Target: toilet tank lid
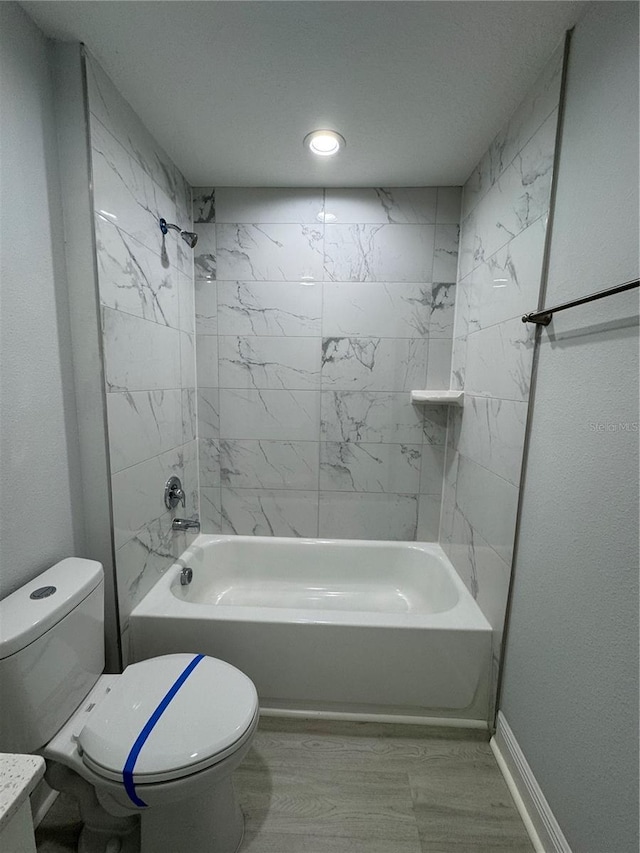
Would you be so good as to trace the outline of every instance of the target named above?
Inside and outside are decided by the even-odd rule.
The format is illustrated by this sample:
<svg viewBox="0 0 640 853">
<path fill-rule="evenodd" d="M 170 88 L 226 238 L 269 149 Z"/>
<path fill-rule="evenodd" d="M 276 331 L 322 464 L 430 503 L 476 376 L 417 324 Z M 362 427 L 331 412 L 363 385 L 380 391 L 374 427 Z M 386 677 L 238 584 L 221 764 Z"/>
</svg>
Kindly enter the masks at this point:
<svg viewBox="0 0 640 853">
<path fill-rule="evenodd" d="M 101 583 L 103 576 L 102 564 L 95 561 L 72 557 L 62 560 L 4 599 L 0 603 L 0 660 L 16 653 L 40 637 L 62 619 L 88 596 Z M 36 598 L 30 597 L 35 592 Z"/>
</svg>

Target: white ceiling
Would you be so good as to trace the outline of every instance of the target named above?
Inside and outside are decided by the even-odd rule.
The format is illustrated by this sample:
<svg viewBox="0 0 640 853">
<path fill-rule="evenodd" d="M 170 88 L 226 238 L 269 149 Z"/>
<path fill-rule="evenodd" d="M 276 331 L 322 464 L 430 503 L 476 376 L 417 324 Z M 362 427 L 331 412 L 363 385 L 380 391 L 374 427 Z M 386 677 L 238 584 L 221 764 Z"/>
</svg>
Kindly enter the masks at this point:
<svg viewBox="0 0 640 853">
<path fill-rule="evenodd" d="M 574 24 L 581 12 L 583 3 L 518 0 L 439 2 L 432 0 L 353 0 L 262 0 L 238 2 L 220 0 L 145 2 L 32 0 L 21 4 L 47 34 L 59 39 L 83 41 L 192 185 L 299 186 L 375 186 L 454 185 L 464 182 L 500 127 L 522 99 L 567 29 Z M 315 161 L 302 147 L 303 135 L 321 126 L 336 129 L 346 137 L 348 147 L 334 160 Z"/>
</svg>

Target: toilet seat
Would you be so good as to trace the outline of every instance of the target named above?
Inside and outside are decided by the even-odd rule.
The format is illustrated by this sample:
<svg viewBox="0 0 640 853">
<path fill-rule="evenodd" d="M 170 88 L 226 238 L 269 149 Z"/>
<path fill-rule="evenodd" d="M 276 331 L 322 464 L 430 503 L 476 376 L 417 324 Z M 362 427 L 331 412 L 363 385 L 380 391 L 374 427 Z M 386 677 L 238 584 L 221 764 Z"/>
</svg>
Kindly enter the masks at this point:
<svg viewBox="0 0 640 853">
<path fill-rule="evenodd" d="M 248 677 L 231 665 L 213 658 L 188 654 L 175 654 L 150 659 L 129 666 L 112 684 L 109 691 L 91 712 L 76 739 L 84 765 L 100 777 L 122 783 L 124 770 L 134 746 L 152 719 L 153 724 L 137 754 L 129 774 L 134 784 L 151 784 L 184 778 L 217 764 L 239 749 L 253 733 L 258 712 L 258 700 L 254 685 Z M 186 668 L 189 672 L 166 704 L 162 706 Z"/>
</svg>

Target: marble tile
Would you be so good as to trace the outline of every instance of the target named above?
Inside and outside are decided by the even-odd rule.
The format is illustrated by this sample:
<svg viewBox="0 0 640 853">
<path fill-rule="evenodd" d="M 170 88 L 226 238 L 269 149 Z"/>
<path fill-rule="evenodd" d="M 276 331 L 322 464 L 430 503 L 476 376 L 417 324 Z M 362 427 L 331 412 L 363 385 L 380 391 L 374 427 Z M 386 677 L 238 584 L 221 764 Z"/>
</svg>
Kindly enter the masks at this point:
<svg viewBox="0 0 640 853">
<path fill-rule="evenodd" d="M 320 281 L 322 277 L 322 262 L 323 226 L 316 225 L 268 224 L 224 224 L 216 226 L 218 278 L 222 280 L 277 281 Z"/>
<path fill-rule="evenodd" d="M 318 491 L 288 490 L 237 489 L 223 486 L 221 490 L 222 514 L 222 532 L 227 534 L 298 537 L 314 537 L 318 535 Z"/>
<path fill-rule="evenodd" d="M 129 391 L 177 388 L 181 386 L 180 377 L 180 331 L 108 308 L 102 308 L 102 319 L 105 372 L 105 379 L 108 391 Z"/>
<path fill-rule="evenodd" d="M 160 257 L 111 222 L 104 215 L 95 215 L 96 254 L 98 269 L 100 301 L 102 305 L 174 328 L 179 327 L 179 274 L 175 267 L 162 265 Z"/>
<path fill-rule="evenodd" d="M 176 187 L 176 224 L 180 224 L 183 229 L 193 231 L 193 212 L 191 187 L 177 167 L 174 165 L 174 172 Z M 189 251 L 185 243 L 182 247 L 186 250 L 188 258 Z M 188 273 L 188 269 L 183 270 Z M 191 252 L 191 259 L 193 257 Z"/>
<path fill-rule="evenodd" d="M 220 387 L 227 388 L 320 390 L 320 379 L 321 339 L 308 337 L 303 338 L 264 336 L 232 336 L 224 335 L 219 337 L 219 353 Z"/>
<path fill-rule="evenodd" d="M 324 336 L 364 336 L 398 338 L 421 338 L 428 334 L 432 308 L 432 285 L 424 283 L 402 282 L 325 282 L 322 325 Z"/>
<path fill-rule="evenodd" d="M 322 300 L 322 284 L 307 285 L 299 282 L 250 282 L 234 281 L 218 283 L 218 306 L 220 329 L 224 334 L 243 335 L 307 336 L 318 336 L 321 332 Z"/>
<path fill-rule="evenodd" d="M 107 394 L 107 404 L 111 471 L 114 473 L 171 449 L 183 443 L 182 393 L 180 389 L 111 393 Z"/>
<path fill-rule="evenodd" d="M 186 545 L 184 534 L 177 533 L 171 529 L 171 514 L 167 511 L 164 515 L 135 533 L 131 539 L 116 551 L 116 567 L 118 583 L 118 601 L 121 619 L 127 619 L 132 610 L 142 599 L 164 573 L 174 562 Z"/>
<path fill-rule="evenodd" d="M 197 397 L 195 388 L 181 388 L 181 395 L 182 422 L 183 434 L 183 444 L 195 440 L 197 433 Z"/>
<path fill-rule="evenodd" d="M 504 562 L 510 563 L 513 545 L 518 495 L 518 489 L 512 484 L 460 454 L 456 490 L 456 499 L 457 507 L 468 522 L 496 552 Z"/>
<path fill-rule="evenodd" d="M 167 263 L 180 267 L 177 241 L 171 237 L 164 240 L 158 222 L 160 216 L 172 222 L 175 215 L 175 205 L 168 196 L 149 176 L 139 164 L 97 120 L 93 119 L 91 123 L 92 167 L 95 212 L 144 245 Z"/>
<path fill-rule="evenodd" d="M 193 199 L 192 203 L 193 209 L 193 221 L 194 225 L 204 223 L 211 223 L 215 222 L 215 189 L 211 187 L 193 187 Z"/>
<path fill-rule="evenodd" d="M 422 449 L 422 455 L 419 490 L 423 494 L 438 496 L 439 501 L 442 488 L 442 484 L 444 472 L 445 451 L 445 447 L 441 445 L 437 445 L 425 444 Z"/>
<path fill-rule="evenodd" d="M 322 389 L 365 391 L 406 391 L 423 387 L 425 382 L 429 341 L 424 339 L 341 338 L 324 338 L 322 342 Z"/>
<path fill-rule="evenodd" d="M 320 487 L 321 491 L 380 492 L 398 494 L 414 494 L 418 492 L 419 486 L 422 449 L 420 445 L 389 444 L 360 444 L 353 442 L 322 442 L 320 446 Z"/>
<path fill-rule="evenodd" d="M 453 333 L 456 293 L 456 284 L 438 281 L 432 284 L 432 295 L 430 309 L 429 338 L 445 338 L 450 341 Z"/>
<path fill-rule="evenodd" d="M 167 479 L 173 475 L 180 477 L 186 490 L 187 486 L 184 480 L 185 446 L 179 446 L 112 475 L 114 534 L 116 548 L 120 547 L 144 527 L 162 516 L 167 511 L 164 502 L 164 487 Z"/>
<path fill-rule="evenodd" d="M 220 452 L 221 476 L 223 485 L 236 488 L 317 490 L 318 486 L 319 451 L 318 443 L 313 441 L 263 441 L 226 439 L 220 443 Z"/>
<path fill-rule="evenodd" d="M 460 258 L 460 278 L 464 276 L 547 212 L 549 203 L 557 118 L 555 110 L 483 198 L 461 225 Z"/>
<path fill-rule="evenodd" d="M 402 281 L 425 282 L 431 280 L 433 260 L 435 225 L 336 225 L 325 226 L 325 279 L 332 281 Z"/>
<path fill-rule="evenodd" d="M 221 483 L 221 473 L 220 442 L 218 439 L 198 437 L 198 454 L 200 486 L 203 488 L 213 488 L 220 487 Z"/>
<path fill-rule="evenodd" d="M 181 449 L 182 457 L 182 476 L 181 478 L 186 495 L 185 507 L 176 508 L 173 512 L 178 515 L 189 518 L 199 518 L 199 473 L 198 450 L 198 443 L 194 440 L 183 445 Z"/>
<path fill-rule="evenodd" d="M 194 266 L 196 279 L 211 281 L 215 280 L 217 276 L 217 244 L 216 235 L 217 231 L 216 226 L 212 223 L 207 222 L 203 223 L 194 224 L 194 232 L 198 234 L 198 240 L 196 246 L 193 251 Z"/>
<path fill-rule="evenodd" d="M 465 402 L 457 446 L 460 453 L 515 485 L 519 486 L 528 406 L 526 402 L 466 395 Z"/>
<path fill-rule="evenodd" d="M 465 386 L 466 372 L 466 359 L 467 345 L 468 337 L 453 338 L 452 347 L 450 384 L 450 388 L 454 390 L 464 390 Z"/>
<path fill-rule="evenodd" d="M 213 388 L 218 386 L 219 382 L 219 369 L 218 346 L 220 340 L 217 336 L 203 335 L 196 335 L 196 359 L 197 383 L 199 387 Z"/>
<path fill-rule="evenodd" d="M 425 387 L 432 390 L 441 389 L 446 390 L 450 388 L 450 376 L 452 357 L 452 341 L 445 339 L 430 338 L 428 342 L 428 364 L 426 384 Z"/>
<path fill-rule="evenodd" d="M 198 436 L 201 438 L 216 439 L 220 437 L 219 394 L 218 389 L 211 389 L 198 387 L 197 393 Z"/>
<path fill-rule="evenodd" d="M 539 295 L 547 217 L 543 216 L 522 232 L 496 253 L 478 265 L 465 281 L 467 289 L 468 315 L 472 320 L 467 326 L 469 332 L 476 331 L 506 320 L 515 318 L 536 308 Z"/>
<path fill-rule="evenodd" d="M 209 488 L 203 487 L 200 491 L 200 510 L 201 532 L 213 534 L 221 532 L 222 528 L 221 501 L 221 492 L 220 488 Z"/>
<path fill-rule="evenodd" d="M 405 188 L 327 188 L 325 195 L 325 217 L 336 217 L 325 221 L 348 224 L 433 224 L 436 220 L 436 206 L 437 188 L 431 187 Z"/>
<path fill-rule="evenodd" d="M 453 187 L 438 187 L 437 194 L 437 205 L 436 222 L 439 224 L 452 224 L 459 225 L 461 218 L 461 209 L 463 188 L 459 186 Z"/>
<path fill-rule="evenodd" d="M 179 341 L 180 363 L 180 383 L 183 388 L 196 386 L 196 364 L 195 341 L 195 336 L 184 332 L 180 332 Z"/>
<path fill-rule="evenodd" d="M 499 177 L 515 156 L 529 140 L 558 105 L 559 99 L 564 44 L 560 44 L 536 82 L 507 123 L 496 136 L 486 153 L 472 174 L 466 185 L 462 216 L 466 217 L 482 196 Z"/>
<path fill-rule="evenodd" d="M 195 330 L 197 335 L 218 335 L 218 292 L 219 286 L 215 281 L 211 280 L 196 279 L 195 284 Z"/>
<path fill-rule="evenodd" d="M 115 137 L 146 173 L 167 195 L 174 203 L 179 201 L 183 189 L 179 174 L 171 160 L 146 129 L 137 115 L 121 95 L 95 59 L 89 55 L 86 65 L 89 107 L 91 114 Z"/>
<path fill-rule="evenodd" d="M 417 526 L 418 500 L 417 495 L 409 495 L 376 493 L 320 491 L 319 523 L 319 536 L 328 538 L 365 539 L 407 541 L 415 540 Z"/>
<path fill-rule="evenodd" d="M 457 274 L 459 235 L 459 224 L 440 224 L 436 225 L 433 264 L 432 280 L 439 282 L 455 282 Z"/>
<path fill-rule="evenodd" d="M 186 333 L 194 335 L 195 331 L 195 299 L 193 275 L 186 275 L 182 272 L 178 272 L 178 292 L 179 314 L 180 318 L 179 323 L 179 328 Z"/>
<path fill-rule="evenodd" d="M 448 415 L 448 411 L 449 407 L 444 405 L 430 405 L 414 406 L 414 408 L 423 408 L 423 443 L 435 446 L 444 446 L 446 442 Z"/>
<path fill-rule="evenodd" d="M 221 187 L 216 189 L 216 219 L 217 223 L 270 224 L 283 224 L 316 225 L 323 220 L 321 216 L 323 205 L 323 190 L 318 188 L 277 188 Z"/>
<path fill-rule="evenodd" d="M 417 541 L 438 542 L 438 537 L 441 506 L 441 500 L 440 495 L 420 495 L 418 501 L 418 518 L 416 536 Z"/>
<path fill-rule="evenodd" d="M 423 430 L 423 414 L 420 408 L 412 405 L 408 394 L 402 393 L 335 391 L 323 391 L 321 404 L 322 418 L 321 430 L 323 441 L 416 444 L 421 442 Z"/>
<path fill-rule="evenodd" d="M 465 390 L 468 394 L 496 397 L 504 399 L 527 401 L 529 396 L 533 351 L 534 331 L 530 329 L 518 317 L 471 334 L 467 339 Z"/>
<path fill-rule="evenodd" d="M 315 441 L 319 440 L 320 418 L 320 401 L 318 392 L 306 390 L 242 390 L 220 389 L 220 434 L 222 438 L 243 439 L 266 439 L 300 441 Z"/>
</svg>

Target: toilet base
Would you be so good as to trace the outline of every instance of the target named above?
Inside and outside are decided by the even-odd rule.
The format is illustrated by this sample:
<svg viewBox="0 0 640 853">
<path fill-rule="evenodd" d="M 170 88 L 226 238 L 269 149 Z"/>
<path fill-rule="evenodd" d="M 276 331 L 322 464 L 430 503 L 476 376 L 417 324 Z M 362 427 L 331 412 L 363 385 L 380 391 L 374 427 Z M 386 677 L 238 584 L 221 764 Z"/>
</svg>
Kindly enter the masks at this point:
<svg viewBox="0 0 640 853">
<path fill-rule="evenodd" d="M 236 853 L 242 842 L 244 834 L 244 818 L 237 802 L 231 778 L 227 775 L 203 795 L 174 803 L 168 808 L 154 808 L 141 812 L 141 853 L 157 853 L 163 849 L 173 853 L 205 853 Z"/>
<path fill-rule="evenodd" d="M 78 844 L 78 853 L 140 853 L 140 821 L 136 815 L 118 817 L 108 813 L 99 803 L 94 787 L 69 768 L 56 762 L 47 761 L 45 777 L 47 783 L 54 789 L 72 796 L 78 804 L 83 825 Z"/>
</svg>

